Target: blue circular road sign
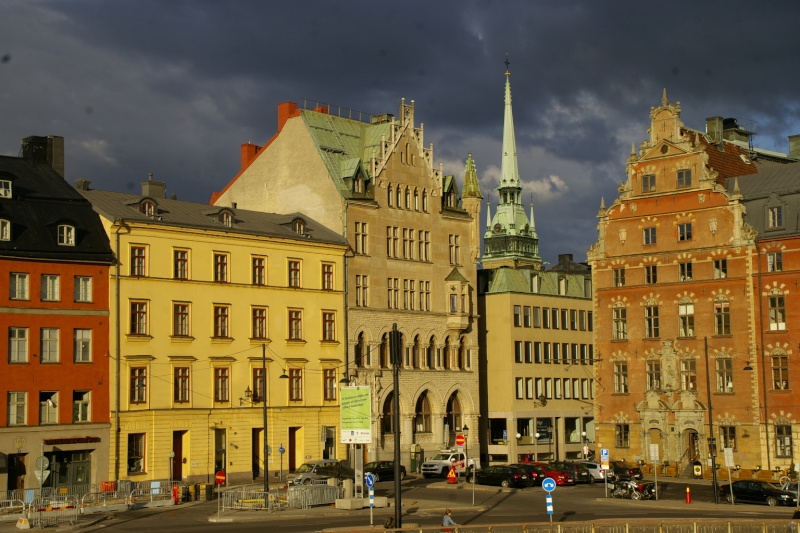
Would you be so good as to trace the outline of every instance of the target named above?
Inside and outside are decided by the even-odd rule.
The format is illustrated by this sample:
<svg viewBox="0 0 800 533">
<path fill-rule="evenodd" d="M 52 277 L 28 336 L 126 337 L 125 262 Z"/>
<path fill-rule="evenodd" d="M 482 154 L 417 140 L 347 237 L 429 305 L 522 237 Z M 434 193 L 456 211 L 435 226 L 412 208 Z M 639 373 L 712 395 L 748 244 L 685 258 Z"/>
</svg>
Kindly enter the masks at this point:
<svg viewBox="0 0 800 533">
<path fill-rule="evenodd" d="M 279 452 L 280 454 L 284 454 L 286 450 L 285 449 L 282 445 L 279 448 Z"/>
<path fill-rule="evenodd" d="M 548 493 L 553 491 L 556 487 L 556 483 L 554 479 L 550 477 L 546 477 L 542 482 L 542 486 L 543 490 L 547 491 Z"/>
<path fill-rule="evenodd" d="M 369 472 L 365 474 L 365 482 L 368 488 L 374 488 L 375 478 L 373 474 Z"/>
</svg>

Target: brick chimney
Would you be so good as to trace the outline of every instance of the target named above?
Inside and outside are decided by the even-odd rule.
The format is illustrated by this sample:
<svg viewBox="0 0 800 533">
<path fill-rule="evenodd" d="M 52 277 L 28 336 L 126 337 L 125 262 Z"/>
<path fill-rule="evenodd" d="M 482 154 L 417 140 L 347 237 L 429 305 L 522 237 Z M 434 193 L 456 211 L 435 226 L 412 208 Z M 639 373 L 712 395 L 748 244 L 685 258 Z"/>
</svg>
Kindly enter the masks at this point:
<svg viewBox="0 0 800 533">
<path fill-rule="evenodd" d="M 23 159 L 34 161 L 44 162 L 48 164 L 63 178 L 64 174 L 64 138 L 59 136 L 30 136 L 23 139 L 22 143 L 23 155 Z"/>
<path fill-rule="evenodd" d="M 246 143 L 241 145 L 241 169 L 246 168 L 249 164 L 256 156 L 263 147 L 250 143 Z"/>
<path fill-rule="evenodd" d="M 723 118 L 719 116 L 711 117 L 706 119 L 706 134 L 712 141 L 714 143 L 718 144 L 722 142 L 723 124 Z"/>
<path fill-rule="evenodd" d="M 788 137 L 789 141 L 789 154 L 791 157 L 800 158 L 800 134 L 795 134 L 797 135 L 792 135 Z"/>
</svg>

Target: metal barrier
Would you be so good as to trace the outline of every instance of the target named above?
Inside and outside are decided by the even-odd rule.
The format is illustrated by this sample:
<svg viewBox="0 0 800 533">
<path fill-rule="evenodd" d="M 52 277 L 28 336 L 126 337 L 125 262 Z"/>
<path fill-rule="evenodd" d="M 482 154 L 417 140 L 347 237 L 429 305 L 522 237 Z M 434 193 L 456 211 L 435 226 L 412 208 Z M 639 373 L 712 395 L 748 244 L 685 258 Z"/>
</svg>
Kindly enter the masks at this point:
<svg viewBox="0 0 800 533">
<path fill-rule="evenodd" d="M 77 520 L 79 512 L 79 508 L 77 500 L 74 496 L 55 496 L 51 498 L 33 500 L 28 507 L 27 514 L 30 526 L 40 528 L 62 523 L 67 523 L 74 524 Z"/>
<path fill-rule="evenodd" d="M 175 482 L 152 480 L 154 481 L 143 481 L 134 485 L 127 498 L 129 504 L 149 502 L 173 500 L 173 487 L 182 485 L 180 482 Z"/>
<path fill-rule="evenodd" d="M 86 493 L 98 491 L 97 485 L 91 484 L 84 484 L 80 485 L 74 485 L 55 487 L 17 489 L 0 491 L 0 501 L 9 500 L 21 500 L 29 505 L 33 500 L 67 496 L 74 496 L 79 499 Z"/>
<path fill-rule="evenodd" d="M 318 485 L 299 486 L 286 488 L 271 488 L 265 503 L 263 487 L 252 485 L 226 490 L 220 495 L 221 499 L 220 505 L 222 509 L 249 510 L 262 510 L 275 511 L 287 509 L 307 509 L 312 506 L 333 504 L 340 497 L 341 489 L 336 486 L 318 484 Z"/>
<path fill-rule="evenodd" d="M 25 504 L 22 500 L 16 499 L 9 499 L 7 500 L 0 500 L 0 516 L 16 514 L 21 514 L 25 509 Z"/>
<path fill-rule="evenodd" d="M 734 522 L 722 520 L 705 520 L 701 522 L 677 522 L 642 521 L 635 523 L 624 523 L 616 522 L 612 524 L 592 523 L 560 524 L 530 524 L 526 523 L 477 526 L 468 525 L 452 526 L 445 528 L 441 526 L 418 528 L 405 528 L 401 529 L 385 528 L 384 531 L 410 533 L 438 533 L 449 530 L 453 533 L 615 533 L 797 533 L 797 525 L 788 520 L 772 521 L 750 521 L 738 520 Z M 349 533 L 359 533 L 374 532 L 375 528 L 353 528 Z"/>
</svg>

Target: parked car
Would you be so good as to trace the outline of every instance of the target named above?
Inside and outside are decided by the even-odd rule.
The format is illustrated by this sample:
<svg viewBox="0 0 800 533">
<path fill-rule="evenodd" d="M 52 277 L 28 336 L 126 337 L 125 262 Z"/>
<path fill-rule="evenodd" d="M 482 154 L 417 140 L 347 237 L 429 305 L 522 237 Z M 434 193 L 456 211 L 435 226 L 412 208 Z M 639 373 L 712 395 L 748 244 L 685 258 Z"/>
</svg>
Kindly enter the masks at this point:
<svg viewBox="0 0 800 533">
<path fill-rule="evenodd" d="M 456 468 L 457 472 L 464 472 L 466 469 L 465 461 L 466 457 L 464 453 L 453 450 L 441 450 L 439 453 L 424 462 L 421 467 L 422 474 L 426 478 L 437 476 L 446 477 L 452 467 Z"/>
<path fill-rule="evenodd" d="M 590 473 L 588 469 L 584 464 L 566 461 L 555 461 L 550 463 L 555 467 L 570 473 L 573 475 L 575 483 L 594 483 L 594 476 Z"/>
<path fill-rule="evenodd" d="M 519 467 L 510 465 L 497 465 L 470 472 L 467 476 L 467 482 L 473 482 L 473 476 L 476 484 L 493 485 L 498 485 L 505 488 L 510 487 L 524 487 L 529 486 L 529 478 L 527 472 L 523 469 Z"/>
<path fill-rule="evenodd" d="M 394 480 L 395 469 L 395 465 L 394 461 L 377 461 L 375 462 L 370 462 L 364 465 L 364 472 L 373 474 L 376 482 L 381 481 Z M 401 463 L 400 468 L 400 479 L 403 480 L 406 476 L 406 468 Z"/>
<path fill-rule="evenodd" d="M 330 478 L 349 479 L 354 479 L 354 471 L 345 461 L 341 461 L 334 459 L 329 459 L 305 463 L 301 464 L 288 478 L 288 485 L 309 485 L 317 481 L 325 480 Z"/>
<path fill-rule="evenodd" d="M 600 463 L 591 461 L 582 461 L 581 464 L 583 464 L 592 475 L 595 481 L 604 481 L 606 477 L 606 470 L 603 469 Z"/>
<path fill-rule="evenodd" d="M 566 485 L 574 485 L 575 483 L 573 475 L 568 472 L 558 469 L 547 463 L 535 462 L 534 464 L 540 467 L 545 472 L 546 476 L 553 478 L 557 485 L 561 486 Z"/>
<path fill-rule="evenodd" d="M 797 502 L 796 494 L 783 490 L 768 482 L 755 480 L 738 480 L 730 484 L 721 486 L 720 489 L 720 496 L 725 498 L 728 502 L 739 503 L 759 503 L 766 504 L 770 506 L 782 505 L 791 506 L 796 506 Z"/>
<path fill-rule="evenodd" d="M 635 465 L 630 465 L 622 461 L 614 461 L 610 463 L 609 480 L 619 480 L 623 481 L 632 480 L 641 480 L 643 476 L 641 469 Z"/>
<path fill-rule="evenodd" d="M 509 465 L 510 466 L 517 467 L 521 468 L 527 472 L 529 476 L 529 486 L 541 485 L 542 480 L 547 476 L 545 472 L 537 465 L 533 463 L 517 463 Z"/>
</svg>

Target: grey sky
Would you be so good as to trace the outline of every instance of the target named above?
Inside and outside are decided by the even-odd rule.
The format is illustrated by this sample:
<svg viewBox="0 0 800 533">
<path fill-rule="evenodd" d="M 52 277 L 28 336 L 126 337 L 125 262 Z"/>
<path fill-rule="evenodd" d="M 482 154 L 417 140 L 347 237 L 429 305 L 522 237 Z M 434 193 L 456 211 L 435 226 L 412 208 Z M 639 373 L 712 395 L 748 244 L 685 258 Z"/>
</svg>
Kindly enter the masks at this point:
<svg viewBox="0 0 800 533">
<path fill-rule="evenodd" d="M 306 98 L 374 114 L 397 113 L 401 98 L 415 101 L 417 122 L 424 122 L 426 143 L 434 143 L 435 162 L 462 180 L 467 152 L 473 152 L 485 197 L 495 204 L 502 130 L 505 50 L 509 50 L 517 145 L 526 206 L 532 195 L 542 257 L 553 264 L 558 253 L 573 253 L 581 261 L 596 236 L 596 215 L 602 196 L 610 203 L 624 177 L 625 158 L 647 135 L 650 107 L 659 104 L 665 86 L 671 101 L 681 101 L 684 124 L 702 130 L 707 116 L 733 117 L 756 130 L 755 145 L 786 153 L 789 135 L 800 133 L 800 72 L 798 68 L 800 1 L 702 1 L 659 3 L 621 0 L 551 1 L 288 1 L 65 1 L 3 0 L 0 14 L 0 155 L 19 155 L 20 139 L 31 134 L 65 136 L 67 181 L 88 177 L 96 189 L 136 192 L 149 171 L 181 199 L 205 202 L 237 173 L 241 142 L 265 143 L 275 132 L 277 104 Z"/>
</svg>

